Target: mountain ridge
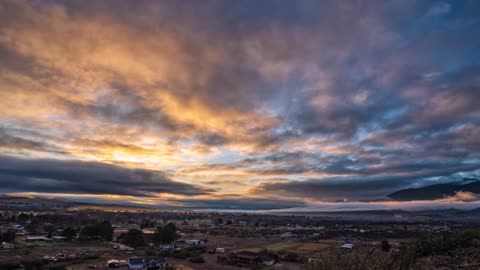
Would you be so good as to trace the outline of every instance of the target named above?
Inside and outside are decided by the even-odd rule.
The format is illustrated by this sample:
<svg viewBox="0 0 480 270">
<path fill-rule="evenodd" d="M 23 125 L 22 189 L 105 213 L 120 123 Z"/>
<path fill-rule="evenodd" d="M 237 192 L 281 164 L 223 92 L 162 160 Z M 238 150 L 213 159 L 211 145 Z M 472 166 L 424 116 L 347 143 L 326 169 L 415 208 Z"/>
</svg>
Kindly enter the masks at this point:
<svg viewBox="0 0 480 270">
<path fill-rule="evenodd" d="M 480 194 L 480 179 L 474 178 L 464 178 L 462 181 L 449 183 L 437 184 L 427 186 L 418 188 L 409 188 L 400 190 L 387 195 L 387 199 L 392 199 L 398 201 L 428 200 L 435 200 L 442 199 L 447 197 L 454 196 L 457 192 L 461 191 L 466 192 L 470 192 L 476 194 Z"/>
</svg>

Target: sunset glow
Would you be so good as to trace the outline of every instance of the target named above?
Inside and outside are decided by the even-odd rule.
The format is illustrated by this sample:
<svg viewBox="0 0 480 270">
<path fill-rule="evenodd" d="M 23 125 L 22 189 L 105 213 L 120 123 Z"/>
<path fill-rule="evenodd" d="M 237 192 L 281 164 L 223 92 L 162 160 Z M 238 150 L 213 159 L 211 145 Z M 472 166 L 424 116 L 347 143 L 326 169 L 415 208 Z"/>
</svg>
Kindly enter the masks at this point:
<svg viewBox="0 0 480 270">
<path fill-rule="evenodd" d="M 64 198 L 86 202 L 153 206 L 162 208 L 271 210 L 288 208 L 330 210 L 344 207 L 375 209 L 426 207 L 478 207 L 479 198 L 467 193 L 435 201 L 373 202 L 401 189 L 480 178 L 480 7 L 477 1 L 351 1 L 307 1 L 42 1 L 7 0 L 0 3 L 0 193 Z"/>
</svg>

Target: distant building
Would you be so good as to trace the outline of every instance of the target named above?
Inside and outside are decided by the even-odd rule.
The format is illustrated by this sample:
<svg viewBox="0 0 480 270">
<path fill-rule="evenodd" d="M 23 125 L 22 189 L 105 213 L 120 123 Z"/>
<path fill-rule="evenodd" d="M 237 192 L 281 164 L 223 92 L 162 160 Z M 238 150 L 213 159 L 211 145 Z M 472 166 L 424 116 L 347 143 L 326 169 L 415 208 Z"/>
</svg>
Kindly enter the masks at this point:
<svg viewBox="0 0 480 270">
<path fill-rule="evenodd" d="M 272 257 L 267 255 L 262 255 L 256 252 L 246 251 L 239 251 L 241 252 L 232 253 L 230 257 L 230 263 L 236 264 L 249 265 L 254 265 L 263 264 L 269 266 L 274 265 L 275 263 L 275 258 Z"/>
<path fill-rule="evenodd" d="M 63 241 L 67 240 L 67 237 L 61 236 L 52 236 L 51 239 L 55 241 Z"/>
<path fill-rule="evenodd" d="M 16 246 L 12 243 L 4 242 L 2 242 L 1 247 L 3 249 L 14 249 L 15 247 Z"/>
<path fill-rule="evenodd" d="M 295 236 L 293 233 L 289 232 L 284 232 L 286 233 L 283 233 L 279 236 L 282 238 L 290 238 Z"/>
<path fill-rule="evenodd" d="M 107 267 L 110 268 L 115 268 L 120 267 L 120 262 L 117 260 L 114 259 L 107 261 Z"/>
<path fill-rule="evenodd" d="M 128 266 L 130 270 L 152 270 L 167 267 L 168 263 L 166 262 L 165 258 L 161 257 L 148 257 L 144 258 L 138 257 L 132 257 L 128 259 Z"/>
<path fill-rule="evenodd" d="M 342 245 L 341 248 L 347 250 L 352 250 L 353 248 L 353 244 L 349 243 L 346 243 Z"/>
<path fill-rule="evenodd" d="M 159 247 L 161 250 L 169 250 L 174 249 L 174 244 L 160 244 Z"/>
<path fill-rule="evenodd" d="M 25 236 L 25 240 L 28 241 L 52 241 L 52 239 L 47 237 L 48 236 L 33 236 L 27 235 L 29 236 Z"/>
<path fill-rule="evenodd" d="M 193 239 L 188 239 L 190 240 L 185 240 L 185 243 L 190 245 L 197 246 L 203 246 L 204 242 L 203 240 Z"/>
<path fill-rule="evenodd" d="M 119 246 L 119 250 L 124 251 L 131 251 L 135 250 L 135 248 L 128 246 Z"/>
</svg>

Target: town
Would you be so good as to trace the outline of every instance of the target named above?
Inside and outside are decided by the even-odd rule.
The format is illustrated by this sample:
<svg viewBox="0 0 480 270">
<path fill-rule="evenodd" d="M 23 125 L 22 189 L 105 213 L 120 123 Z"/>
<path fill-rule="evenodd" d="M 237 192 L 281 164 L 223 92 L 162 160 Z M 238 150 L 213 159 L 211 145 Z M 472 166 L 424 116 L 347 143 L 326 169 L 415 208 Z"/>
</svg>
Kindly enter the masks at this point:
<svg viewBox="0 0 480 270">
<path fill-rule="evenodd" d="M 446 235 L 471 228 L 479 228 L 480 222 L 479 218 L 439 219 L 422 216 L 413 218 L 394 215 L 389 218 L 372 216 L 365 218 L 355 218 L 332 216 L 279 215 L 232 212 L 167 211 L 137 208 L 118 209 L 64 208 L 55 208 L 34 204 L 3 204 L 0 219 L 0 269 L 138 269 L 324 269 L 320 268 L 309 268 L 328 254 L 346 255 L 366 250 L 380 254 L 394 254 L 422 235 Z"/>
</svg>

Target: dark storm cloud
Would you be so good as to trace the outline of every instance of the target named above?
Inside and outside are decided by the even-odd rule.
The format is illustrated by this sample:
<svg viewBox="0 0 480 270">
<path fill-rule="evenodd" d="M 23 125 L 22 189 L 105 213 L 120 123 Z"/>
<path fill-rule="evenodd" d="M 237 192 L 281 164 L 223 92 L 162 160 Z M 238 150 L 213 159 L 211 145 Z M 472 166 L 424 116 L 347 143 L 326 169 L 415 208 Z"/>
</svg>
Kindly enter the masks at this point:
<svg viewBox="0 0 480 270">
<path fill-rule="evenodd" d="M 47 160 L 43 159 L 31 160 L 27 160 L 4 156 L 0 156 L 0 182 L 2 186 L 2 191 L 17 192 L 73 193 L 78 194 L 107 194 L 141 196 L 153 196 L 156 194 L 168 194 L 187 195 L 191 196 L 208 194 L 211 190 L 201 188 L 193 185 L 172 181 L 162 172 L 140 169 L 130 169 L 112 165 L 91 162 L 69 161 Z"/>
<path fill-rule="evenodd" d="M 113 162 L 174 160 L 178 175 L 195 184 L 195 172 L 207 177 L 217 171 L 241 171 L 251 179 L 282 177 L 290 179 L 319 178 L 301 182 L 263 183 L 260 190 L 298 196 L 304 192 L 312 198 L 331 198 L 335 192 L 350 198 L 376 197 L 398 188 L 424 182 L 424 177 L 438 177 L 475 169 L 480 159 L 480 78 L 480 39 L 477 33 L 480 26 L 480 6 L 477 1 L 274 1 L 126 1 L 20 1 L 0 2 L 0 120 L 37 130 L 37 135 L 0 131 L 0 146 L 17 154 L 24 150 L 59 154 L 64 152 L 68 158 L 85 157 L 120 159 Z M 66 173 L 57 176 L 50 168 L 57 162 L 44 160 L 18 161 L 18 168 L 4 175 L 3 181 L 18 179 L 19 189 L 64 192 L 77 188 L 79 192 L 124 194 L 175 193 L 176 185 L 185 185 L 169 180 L 163 173 L 87 163 L 103 180 L 80 183 L 79 179 Z M 208 191 L 186 184 L 179 194 L 201 194 Z M 137 182 L 132 189 L 108 185 L 116 181 Z M 75 171 L 85 163 L 57 161 Z M 202 154 L 219 153 L 214 162 Z M 35 165 L 40 162 L 48 164 L 44 170 Z M 77 173 L 83 179 L 89 170 Z"/>
<path fill-rule="evenodd" d="M 0 126 L 0 148 L 11 150 L 28 150 L 44 152 L 57 153 L 66 153 L 59 148 L 51 143 L 47 142 L 52 139 L 37 132 L 33 131 L 27 130 L 11 127 L 4 126 Z"/>
<path fill-rule="evenodd" d="M 392 175 L 361 177 L 342 177 L 318 179 L 313 179 L 302 181 L 295 181 L 261 184 L 255 189 L 255 193 L 279 194 L 287 196 L 306 197 L 314 200 L 325 201 L 333 201 L 346 199 L 355 201 L 358 200 L 369 200 L 380 199 L 393 192 L 414 185 L 424 185 L 444 181 L 455 181 L 453 174 L 460 172 L 465 172 L 470 175 L 475 176 L 479 174 L 480 164 L 467 164 L 461 167 L 440 169 L 433 172 L 411 172 L 410 174 L 393 176 Z M 440 177 L 440 179 L 430 179 Z"/>
</svg>

